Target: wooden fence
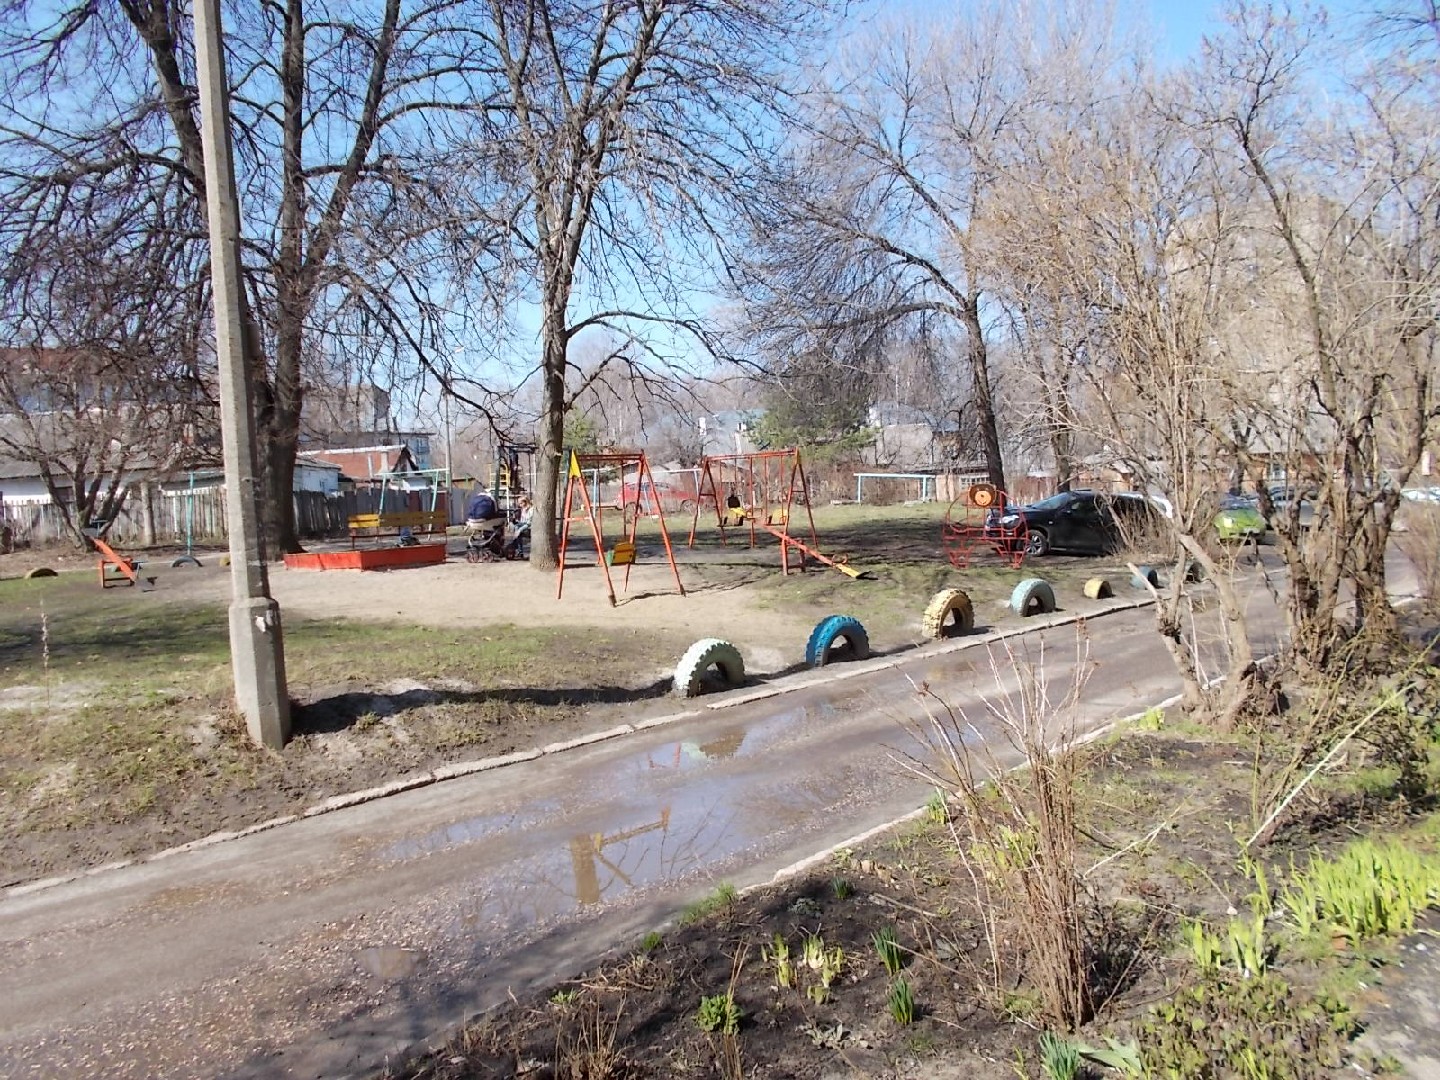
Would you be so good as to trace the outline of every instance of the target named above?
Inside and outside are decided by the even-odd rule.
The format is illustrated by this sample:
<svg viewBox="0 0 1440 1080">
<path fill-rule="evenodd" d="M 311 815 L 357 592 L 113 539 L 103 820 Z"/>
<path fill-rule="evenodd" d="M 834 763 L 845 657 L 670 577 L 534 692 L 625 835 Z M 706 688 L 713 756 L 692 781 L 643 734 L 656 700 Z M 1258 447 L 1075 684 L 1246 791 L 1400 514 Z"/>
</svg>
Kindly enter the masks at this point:
<svg viewBox="0 0 1440 1080">
<path fill-rule="evenodd" d="M 129 499 L 106 535 L 118 548 L 185 544 L 187 536 L 195 543 L 207 545 L 222 544 L 228 539 L 224 489 L 215 485 L 192 490 L 164 491 L 152 489 Z M 336 494 L 306 491 L 294 493 L 297 528 L 302 539 L 346 536 L 349 516 L 380 511 L 429 509 L 428 493 L 386 490 L 382 507 L 379 489 L 361 488 Z M 70 542 L 59 507 L 48 505 L 12 505 L 0 509 L 0 522 L 11 529 L 15 545 L 36 547 Z M 444 509 L 447 501 L 442 491 L 439 504 Z"/>
</svg>

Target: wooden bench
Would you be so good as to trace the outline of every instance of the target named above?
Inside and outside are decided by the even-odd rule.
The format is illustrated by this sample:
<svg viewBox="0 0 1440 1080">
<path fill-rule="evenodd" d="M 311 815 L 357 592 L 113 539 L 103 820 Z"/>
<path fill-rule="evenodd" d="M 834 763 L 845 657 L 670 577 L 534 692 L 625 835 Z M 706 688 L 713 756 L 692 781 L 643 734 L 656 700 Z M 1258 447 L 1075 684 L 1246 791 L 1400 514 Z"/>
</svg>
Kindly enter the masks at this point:
<svg viewBox="0 0 1440 1080">
<path fill-rule="evenodd" d="M 367 537 L 400 536 L 403 530 L 409 530 L 411 534 L 445 532 L 448 525 L 448 513 L 444 510 L 428 511 L 395 511 L 363 514 L 352 516 L 347 521 L 353 548 L 362 534 Z"/>
</svg>

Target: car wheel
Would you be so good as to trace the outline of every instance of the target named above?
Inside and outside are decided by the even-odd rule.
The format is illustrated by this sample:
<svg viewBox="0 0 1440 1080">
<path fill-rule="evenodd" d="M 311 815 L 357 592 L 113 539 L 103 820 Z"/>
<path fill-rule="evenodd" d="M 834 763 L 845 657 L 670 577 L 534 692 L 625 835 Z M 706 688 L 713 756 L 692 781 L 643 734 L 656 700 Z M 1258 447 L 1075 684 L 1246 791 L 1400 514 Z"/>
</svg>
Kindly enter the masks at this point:
<svg viewBox="0 0 1440 1080">
<path fill-rule="evenodd" d="M 1047 555 L 1051 551 L 1047 535 L 1043 530 L 1033 529 L 1029 532 L 1025 550 L 1028 555 L 1038 557 Z"/>
</svg>

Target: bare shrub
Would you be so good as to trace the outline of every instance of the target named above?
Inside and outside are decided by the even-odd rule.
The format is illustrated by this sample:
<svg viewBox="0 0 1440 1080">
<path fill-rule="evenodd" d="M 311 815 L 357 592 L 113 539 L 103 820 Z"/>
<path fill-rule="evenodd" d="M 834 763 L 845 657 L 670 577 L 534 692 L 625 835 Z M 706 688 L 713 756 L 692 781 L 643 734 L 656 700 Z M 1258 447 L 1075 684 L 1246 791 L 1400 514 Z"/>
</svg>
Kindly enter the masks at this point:
<svg viewBox="0 0 1440 1080">
<path fill-rule="evenodd" d="M 1252 772 L 1251 816 L 1254 830 L 1244 846 L 1254 849 L 1269 842 L 1295 818 L 1297 800 L 1323 775 L 1375 766 L 1395 771 L 1391 795 L 1400 801 L 1417 802 L 1430 795 L 1430 752 L 1436 737 L 1436 687 L 1426 675 L 1425 656 L 1419 655 L 1397 670 L 1378 674 L 1361 667 L 1352 672 L 1341 671 L 1313 689 L 1300 723 L 1273 730 L 1261 727 L 1255 731 L 1255 761 Z M 1349 652 L 1362 653 L 1366 642 L 1356 638 L 1345 646 Z M 1337 655 L 1342 662 L 1347 656 L 1344 649 Z"/>
<path fill-rule="evenodd" d="M 1399 514 L 1401 528 L 1395 534 L 1397 544 L 1410 563 L 1416 576 L 1421 600 L 1427 613 L 1440 615 L 1440 503 L 1426 503 L 1407 501 Z"/>
<path fill-rule="evenodd" d="M 981 989 L 999 1003 L 1021 972 L 1036 991 L 1047 1020 L 1072 1031 L 1092 1016 L 1097 1001 L 1095 973 L 1102 968 L 1095 903 L 1085 888 L 1078 862 L 1076 819 L 1078 764 L 1074 711 L 1091 669 L 1087 636 L 1079 631 L 1073 668 L 1060 700 L 1051 700 L 1043 653 L 1033 664 L 1007 645 L 989 654 L 996 695 L 985 700 L 983 716 L 973 718 L 924 688 L 927 718 L 909 727 L 929 754 L 900 759 L 906 768 L 944 789 L 959 808 L 949 821 L 959 857 L 973 884 L 989 957 Z"/>
<path fill-rule="evenodd" d="M 556 1031 L 555 1076 L 560 1080 L 609 1080 L 629 1074 L 629 1066 L 616 1041 L 624 1008 L 623 1000 L 612 1015 L 595 996 L 586 995 L 562 1022 Z"/>
</svg>

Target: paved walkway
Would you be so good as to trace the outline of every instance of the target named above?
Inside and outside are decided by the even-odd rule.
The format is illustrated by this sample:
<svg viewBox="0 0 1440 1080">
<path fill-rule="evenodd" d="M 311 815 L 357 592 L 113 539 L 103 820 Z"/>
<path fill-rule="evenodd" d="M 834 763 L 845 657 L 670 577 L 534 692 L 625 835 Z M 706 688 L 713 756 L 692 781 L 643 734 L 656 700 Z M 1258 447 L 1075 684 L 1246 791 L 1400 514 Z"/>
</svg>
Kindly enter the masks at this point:
<svg viewBox="0 0 1440 1080">
<path fill-rule="evenodd" d="M 363 1072 L 515 992 L 571 975 L 611 945 L 636 940 L 723 880 L 742 887 L 770 880 L 782 868 L 920 806 L 928 790 L 894 760 L 919 749 L 902 724 L 923 715 L 915 686 L 922 683 L 983 725 L 983 700 L 998 689 L 984 640 L 967 639 L 912 653 L 900 662 L 845 665 L 712 702 L 662 726 L 384 797 L 272 829 L 8 897 L 0 902 L 0 1063 L 6 1076 L 336 1076 Z M 1092 729 L 1174 694 L 1179 685 L 1147 608 L 1102 611 L 1086 605 L 1090 675 L 1075 722 Z M 1011 646 L 1044 667 L 1054 700 L 1062 697 L 1078 657 L 1073 623 L 1010 638 Z M 1272 636 L 1278 623 L 1268 594 L 1258 586 L 1251 596 L 1257 618 Z"/>
</svg>

